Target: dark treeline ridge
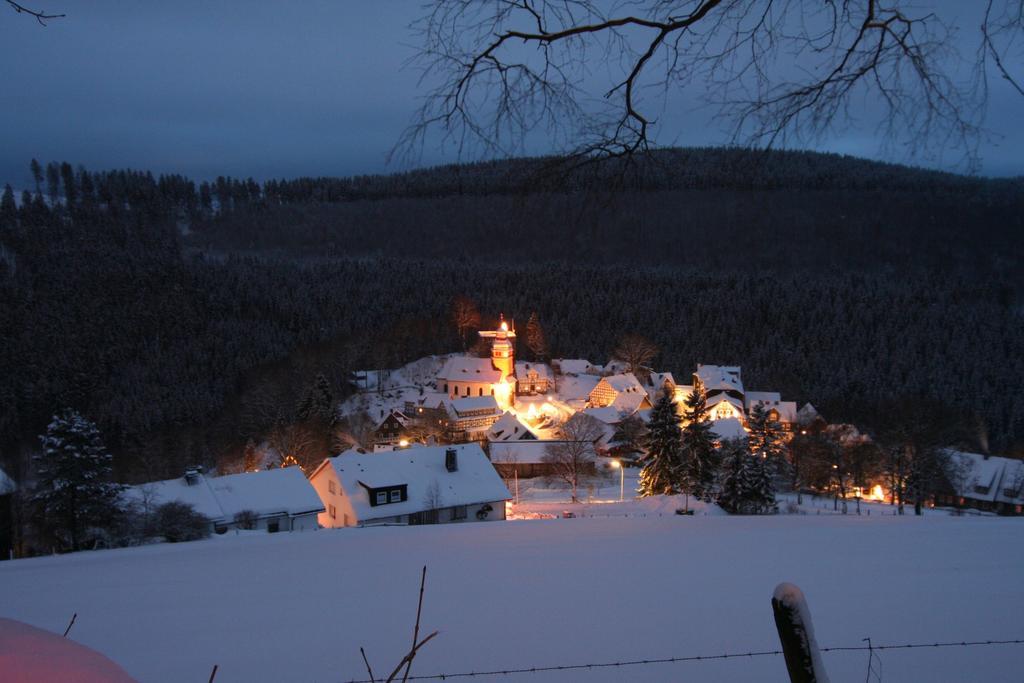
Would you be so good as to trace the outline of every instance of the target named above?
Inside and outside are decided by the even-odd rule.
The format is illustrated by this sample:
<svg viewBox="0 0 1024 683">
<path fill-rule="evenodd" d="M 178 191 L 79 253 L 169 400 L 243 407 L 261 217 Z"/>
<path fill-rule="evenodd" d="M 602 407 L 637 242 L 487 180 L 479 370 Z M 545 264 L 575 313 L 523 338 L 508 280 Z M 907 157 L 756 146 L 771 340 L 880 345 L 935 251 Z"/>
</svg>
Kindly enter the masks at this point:
<svg viewBox="0 0 1024 683">
<path fill-rule="evenodd" d="M 972 427 L 979 448 L 1020 453 L 1024 400 L 1015 390 L 1024 374 L 1024 328 L 1019 295 L 1022 192 L 1014 181 L 987 181 L 828 156 L 793 153 L 768 159 L 794 186 L 760 187 L 727 186 L 619 190 L 605 197 L 590 188 L 528 193 L 415 193 L 409 186 L 428 187 L 430 172 L 398 176 L 394 191 L 371 198 L 274 200 L 269 184 L 224 179 L 204 187 L 184 178 L 123 171 L 96 173 L 55 164 L 39 169 L 39 182 L 17 201 L 8 191 L 0 202 L 0 438 L 4 465 L 16 475 L 52 414 L 70 406 L 98 422 L 124 479 L 177 475 L 186 463 L 228 464 L 282 420 L 280 406 L 299 402 L 320 374 L 328 378 L 336 398 L 345 395 L 347 374 L 354 369 L 388 367 L 460 347 L 447 313 L 454 296 L 467 295 L 487 314 L 525 317 L 538 312 L 554 354 L 604 360 L 619 338 L 630 331 L 647 335 L 663 349 L 655 365 L 686 377 L 697 362 L 742 364 L 746 385 L 814 403 L 831 419 L 870 420 L 881 405 L 927 397 L 957 409 Z M 731 158 L 729 150 L 679 151 L 707 167 Z M 816 188 L 798 180 L 820 176 L 828 168 L 835 184 Z M 437 169 L 437 187 L 446 187 L 452 168 Z M 292 181 L 326 187 L 345 180 Z M 862 171 L 887 182 L 854 179 Z M 383 189 L 387 177 L 361 183 Z M 761 166 L 747 176 L 771 175 Z"/>
</svg>

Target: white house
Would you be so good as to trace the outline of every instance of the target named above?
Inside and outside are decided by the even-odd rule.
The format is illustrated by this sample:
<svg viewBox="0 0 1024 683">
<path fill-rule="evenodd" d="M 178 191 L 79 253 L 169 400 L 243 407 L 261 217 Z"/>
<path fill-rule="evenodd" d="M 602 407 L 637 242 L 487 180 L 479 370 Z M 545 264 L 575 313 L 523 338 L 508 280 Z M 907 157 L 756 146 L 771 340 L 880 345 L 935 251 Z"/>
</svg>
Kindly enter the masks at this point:
<svg viewBox="0 0 1024 683">
<path fill-rule="evenodd" d="M 166 502 L 177 501 L 191 505 L 195 510 L 210 519 L 215 533 L 223 533 L 242 524 L 270 532 L 314 530 L 318 528 L 317 517 L 325 508 L 299 467 L 289 467 L 215 477 L 207 477 L 197 470 L 188 470 L 183 477 L 129 487 L 124 494 L 128 499 L 152 509 Z"/>
<path fill-rule="evenodd" d="M 416 447 L 398 451 L 370 454 L 352 450 L 324 460 L 309 479 L 320 498 L 325 511 L 319 517 L 324 527 L 361 526 L 379 524 L 423 524 L 501 520 L 505 519 L 505 502 L 511 498 L 507 488 L 481 448 L 474 443 L 438 447 Z"/>
<path fill-rule="evenodd" d="M 520 440 L 532 440 L 537 438 L 535 434 L 514 414 L 510 412 L 505 412 L 490 428 L 487 433 L 487 440 L 491 442 L 499 441 Z"/>
</svg>

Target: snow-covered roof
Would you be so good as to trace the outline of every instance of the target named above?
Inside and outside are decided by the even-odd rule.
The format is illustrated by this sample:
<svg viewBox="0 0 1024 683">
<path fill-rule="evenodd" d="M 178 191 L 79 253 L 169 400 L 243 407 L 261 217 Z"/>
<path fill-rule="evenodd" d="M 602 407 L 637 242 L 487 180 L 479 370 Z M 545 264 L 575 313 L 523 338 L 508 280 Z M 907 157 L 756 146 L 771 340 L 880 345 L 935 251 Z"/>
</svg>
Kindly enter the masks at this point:
<svg viewBox="0 0 1024 683">
<path fill-rule="evenodd" d="M 562 375 L 579 375 L 597 373 L 601 371 L 601 367 L 595 365 L 584 359 L 553 359 L 553 364 L 557 366 Z"/>
<path fill-rule="evenodd" d="M 325 460 L 321 467 L 328 466 L 332 467 L 350 499 L 359 521 L 411 514 L 435 508 L 503 501 L 511 498 L 507 488 L 478 444 L 460 444 L 455 446 L 419 447 L 383 453 L 367 454 L 352 450 Z M 407 500 L 372 507 L 366 487 L 381 488 L 402 485 L 407 486 Z M 457 452 L 457 469 L 450 473 L 446 467 L 446 452 L 449 448 Z M 440 497 L 439 506 L 427 501 L 429 490 L 436 480 Z"/>
<path fill-rule="evenodd" d="M 645 385 L 645 389 L 649 399 L 653 404 L 657 401 L 664 387 L 667 385 L 674 390 L 677 386 L 671 372 L 660 373 L 652 372 L 649 377 Z"/>
<path fill-rule="evenodd" d="M 588 399 L 590 394 L 601 379 L 601 378 L 595 375 L 582 374 L 574 376 L 565 376 L 559 380 L 557 390 L 558 395 L 563 401 L 580 400 L 584 400 Z"/>
<path fill-rule="evenodd" d="M 782 400 L 779 392 L 753 391 L 749 391 L 745 393 L 745 398 L 747 405 L 752 407 L 756 402 L 762 402 L 768 404 L 777 403 Z"/>
<path fill-rule="evenodd" d="M 550 366 L 544 363 L 517 361 L 515 367 L 516 376 L 521 380 L 527 377 L 532 373 L 536 373 L 537 377 L 549 379 L 553 378 L 553 372 Z"/>
<path fill-rule="evenodd" d="M 650 402 L 646 392 L 635 393 L 627 392 L 617 394 L 611 405 L 624 416 L 634 413 L 642 407 L 646 407 Z"/>
<path fill-rule="evenodd" d="M 499 411 L 499 407 L 494 396 L 486 395 L 487 396 L 467 397 L 452 400 L 450 404 L 452 409 L 457 415 L 461 416 L 470 412 L 487 410 L 496 413 Z"/>
<path fill-rule="evenodd" d="M 1015 474 L 1021 462 L 1012 459 L 975 453 L 953 450 L 947 450 L 948 456 L 970 466 L 970 474 L 967 479 L 967 485 L 961 493 L 964 497 L 977 500 L 994 502 L 1011 482 L 1006 477 L 1007 469 L 1012 463 L 1012 474 Z"/>
<path fill-rule="evenodd" d="M 721 390 L 735 390 L 743 393 L 743 388 L 739 366 L 729 366 L 707 365 L 698 364 L 696 374 L 705 387 L 706 392 Z"/>
<path fill-rule="evenodd" d="M 618 392 L 642 393 L 646 394 L 643 386 L 632 373 L 625 373 L 605 377 L 603 381 L 607 383 L 612 389 Z"/>
<path fill-rule="evenodd" d="M 801 407 L 797 413 L 797 422 L 802 425 L 808 425 L 820 418 L 820 414 L 812 404 L 808 402 Z"/>
<path fill-rule="evenodd" d="M 488 441 L 527 440 L 536 437 L 523 422 L 520 421 L 517 416 L 510 412 L 505 412 L 490 428 L 487 433 Z"/>
<path fill-rule="evenodd" d="M 323 503 L 299 467 L 289 467 L 215 477 L 207 477 L 201 474 L 195 474 L 191 486 L 185 477 L 129 487 L 124 494 L 129 498 L 138 501 L 147 496 L 152 506 L 172 501 L 178 501 L 192 505 L 199 512 L 215 522 L 231 521 L 238 512 L 251 511 L 262 517 L 286 514 L 291 516 L 323 511 Z"/>
<path fill-rule="evenodd" d="M 501 372 L 495 369 L 491 360 L 487 358 L 478 358 L 462 356 L 450 357 L 438 374 L 438 379 L 447 381 L 482 382 L 495 383 L 501 379 Z"/>
<path fill-rule="evenodd" d="M 710 409 L 720 403 L 725 402 L 729 403 L 742 413 L 744 412 L 744 407 L 742 401 L 732 396 L 725 394 L 716 394 L 716 395 L 709 397 L 706 402 L 707 409 Z"/>
<path fill-rule="evenodd" d="M 582 414 L 590 416 L 598 420 L 603 423 L 613 425 L 619 423 L 623 418 L 623 414 L 616 408 L 612 406 L 606 406 L 604 407 L 590 407 L 583 410 Z"/>
<path fill-rule="evenodd" d="M 713 432 L 717 435 L 719 439 L 724 440 L 747 437 L 747 433 L 739 419 L 734 417 L 730 417 L 711 421 L 711 427 Z"/>
<path fill-rule="evenodd" d="M 780 422 L 789 423 L 797 422 L 797 412 L 796 403 L 791 401 L 783 401 L 779 400 L 779 394 L 775 392 L 748 392 L 745 396 L 748 411 L 752 410 L 759 403 L 764 405 L 767 411 L 774 410 L 778 413 Z"/>
</svg>

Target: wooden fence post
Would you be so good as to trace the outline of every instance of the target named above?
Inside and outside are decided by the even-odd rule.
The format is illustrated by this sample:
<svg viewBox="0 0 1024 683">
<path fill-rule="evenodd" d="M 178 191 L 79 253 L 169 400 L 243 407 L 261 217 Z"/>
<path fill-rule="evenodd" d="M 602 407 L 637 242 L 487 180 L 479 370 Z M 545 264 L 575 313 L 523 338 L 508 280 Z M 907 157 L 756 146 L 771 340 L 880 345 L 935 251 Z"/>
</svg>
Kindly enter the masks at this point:
<svg viewBox="0 0 1024 683">
<path fill-rule="evenodd" d="M 785 660 L 791 683 L 828 683 L 829 679 L 823 665 L 815 638 L 809 609 L 802 592 L 796 585 L 781 582 L 775 589 L 771 602 Z"/>
</svg>

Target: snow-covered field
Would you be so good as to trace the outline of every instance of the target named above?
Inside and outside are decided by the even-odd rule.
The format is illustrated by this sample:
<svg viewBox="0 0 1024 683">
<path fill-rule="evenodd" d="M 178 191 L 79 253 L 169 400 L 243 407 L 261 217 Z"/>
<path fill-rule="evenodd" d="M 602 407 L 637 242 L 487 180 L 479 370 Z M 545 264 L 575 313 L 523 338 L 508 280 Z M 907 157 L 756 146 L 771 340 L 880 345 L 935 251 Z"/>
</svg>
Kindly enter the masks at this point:
<svg viewBox="0 0 1024 683">
<path fill-rule="evenodd" d="M 409 645 L 421 566 L 428 565 L 423 627 L 441 631 L 416 660 L 414 672 L 422 674 L 777 649 L 770 601 L 773 588 L 782 580 L 798 584 L 808 596 L 820 645 L 859 645 L 869 635 L 875 643 L 1024 638 L 1024 525 L 1017 519 L 984 518 L 786 515 L 756 518 L 663 515 L 579 518 L 423 527 L 326 530 L 296 534 L 232 536 L 193 543 L 88 553 L 0 563 L 0 614 L 60 633 L 73 612 L 79 613 L 71 637 L 105 654 L 142 681 L 205 681 L 218 663 L 217 681 L 340 681 L 366 677 L 358 647 L 365 646 L 377 673 L 395 664 Z M 1020 681 L 1024 670 L 1024 645 L 882 652 L 883 681 Z M 516 676 L 499 680 L 549 681 L 786 680 L 781 656 Z M 865 653 L 837 653 L 824 655 L 833 681 L 864 680 L 868 660 Z"/>
</svg>

